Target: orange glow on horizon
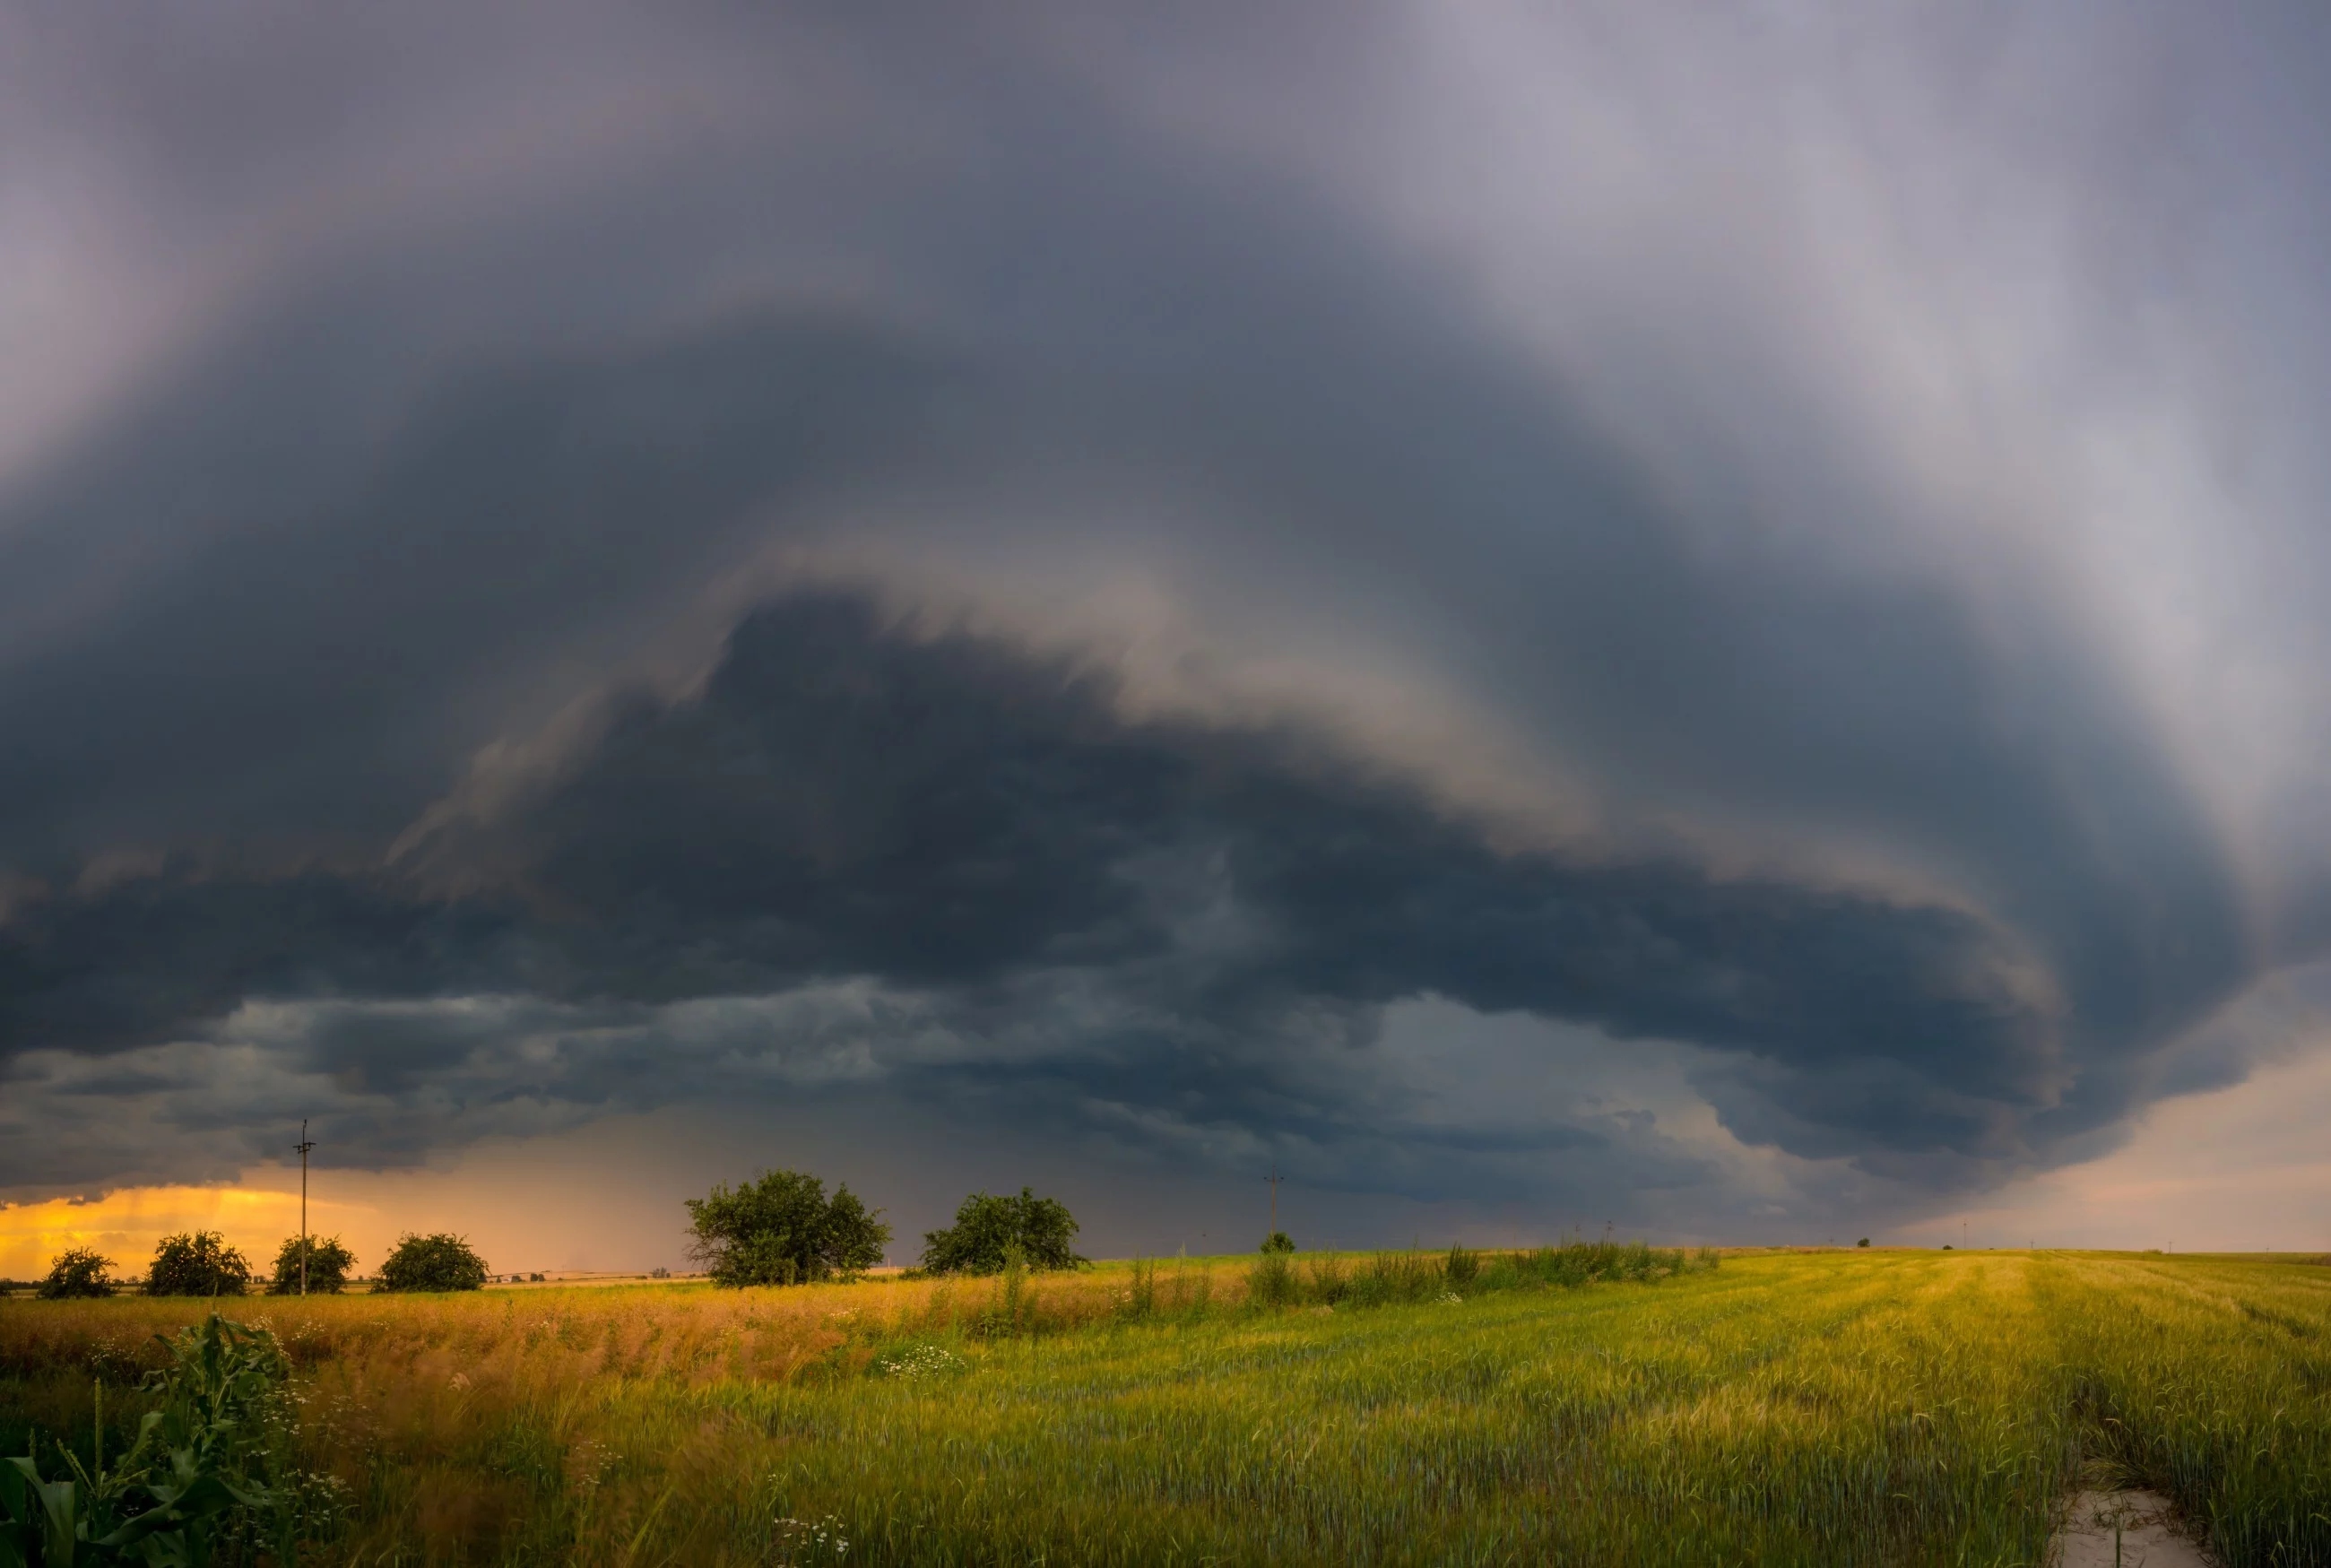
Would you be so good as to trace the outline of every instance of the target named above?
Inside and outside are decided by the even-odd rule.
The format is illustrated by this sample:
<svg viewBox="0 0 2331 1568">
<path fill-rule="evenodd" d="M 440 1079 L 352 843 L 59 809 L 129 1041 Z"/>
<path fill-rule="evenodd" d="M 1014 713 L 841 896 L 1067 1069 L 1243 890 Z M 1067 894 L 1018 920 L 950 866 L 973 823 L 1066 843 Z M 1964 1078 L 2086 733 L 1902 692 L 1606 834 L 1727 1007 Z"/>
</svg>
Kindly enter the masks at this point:
<svg viewBox="0 0 2331 1568">
<path fill-rule="evenodd" d="M 671 1157 L 646 1118 L 618 1118 L 536 1140 L 489 1140 L 442 1163 L 385 1171 L 326 1166 L 314 1172 L 309 1202 L 309 1228 L 319 1237 L 337 1237 L 356 1254 L 355 1273 L 373 1274 L 402 1234 L 445 1231 L 462 1236 L 481 1252 L 490 1271 L 634 1271 L 686 1265 L 683 1197 L 700 1193 L 709 1179 L 668 1171 Z M 0 1204 L 0 1277 L 24 1280 L 44 1276 L 55 1254 L 71 1246 L 93 1246 L 113 1260 L 115 1278 L 141 1278 L 160 1238 L 192 1230 L 214 1230 L 243 1252 L 257 1275 L 270 1269 L 282 1240 L 299 1233 L 300 1174 L 298 1164 L 267 1163 L 222 1183 L 125 1186 L 90 1200 L 65 1198 Z"/>
<path fill-rule="evenodd" d="M 283 1239 L 298 1234 L 300 1201 L 296 1172 L 264 1166 L 233 1185 L 119 1188 L 94 1200 L 61 1199 L 0 1206 L 0 1277 L 25 1279 L 44 1276 L 54 1255 L 72 1247 L 93 1247 L 112 1259 L 116 1277 L 141 1276 L 157 1243 L 166 1235 L 197 1230 L 219 1231 L 245 1256 L 257 1276 L 269 1269 Z M 309 1227 L 320 1236 L 355 1229 L 369 1231 L 376 1211 L 368 1204 L 328 1201 L 311 1196 L 309 1204 Z M 289 1175 L 289 1187 L 273 1184 Z"/>
</svg>

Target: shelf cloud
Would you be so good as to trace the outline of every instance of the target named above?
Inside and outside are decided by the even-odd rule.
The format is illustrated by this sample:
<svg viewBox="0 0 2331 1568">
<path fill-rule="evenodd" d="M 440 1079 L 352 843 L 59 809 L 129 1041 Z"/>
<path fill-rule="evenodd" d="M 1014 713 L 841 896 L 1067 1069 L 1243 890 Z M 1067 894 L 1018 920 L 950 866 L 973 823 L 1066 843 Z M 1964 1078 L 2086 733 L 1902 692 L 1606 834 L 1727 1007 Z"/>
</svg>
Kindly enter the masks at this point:
<svg viewBox="0 0 2331 1568">
<path fill-rule="evenodd" d="M 310 1116 L 333 1162 L 386 1170 L 639 1111 L 829 1107 L 836 1118 L 959 1114 L 1099 1153 L 1096 1183 L 1278 1162 L 1320 1190 L 1465 1206 L 1577 1199 L 1681 1231 L 1926 1212 L 2110 1152 L 2163 1098 L 2233 1086 L 2314 1037 L 2285 1007 L 2331 940 L 2322 404 L 2331 366 L 2321 20 L 2265 5 L 2189 19 L 2096 6 L 1668 18 L 1639 7 L 1376 5 L 1321 26 L 1299 7 L 1198 7 L 1166 26 L 1073 6 L 815 18 L 719 8 L 595 22 L 524 5 L 142 18 L 88 7 L 0 23 L 0 1190 L 24 1197 L 233 1176 Z"/>
</svg>

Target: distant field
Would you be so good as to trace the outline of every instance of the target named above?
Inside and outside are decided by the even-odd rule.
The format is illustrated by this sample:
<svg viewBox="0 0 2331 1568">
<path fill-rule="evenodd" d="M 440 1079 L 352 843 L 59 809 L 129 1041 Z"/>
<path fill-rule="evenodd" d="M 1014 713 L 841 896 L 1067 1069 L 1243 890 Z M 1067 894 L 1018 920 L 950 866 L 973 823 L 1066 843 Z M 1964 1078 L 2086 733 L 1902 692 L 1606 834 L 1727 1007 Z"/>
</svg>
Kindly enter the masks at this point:
<svg viewBox="0 0 2331 1568">
<path fill-rule="evenodd" d="M 486 1292 L 465 1297 L 247 1299 L 230 1315 L 272 1325 L 296 1359 L 306 1460 L 347 1483 L 347 1517 L 310 1560 L 371 1563 L 2041 1563 L 2060 1501 L 2087 1470 L 2173 1497 L 2231 1568 L 2331 1566 L 2331 1268 L 2283 1260 L 2093 1254 L 1881 1251 L 1741 1255 L 1660 1278 L 1573 1287 L 1411 1276 L 1394 1304 L 1356 1306 L 1349 1278 L 1266 1281 L 1282 1306 L 1248 1300 L 1249 1259 L 1113 1265 L 1020 1283 L 896 1280 L 725 1294 L 694 1283 Z M 199 1317 L 202 1303 L 122 1300 L 0 1306 L 0 1454 L 90 1442 L 91 1379 L 104 1379 L 113 1452 L 134 1426 L 151 1333 Z"/>
</svg>

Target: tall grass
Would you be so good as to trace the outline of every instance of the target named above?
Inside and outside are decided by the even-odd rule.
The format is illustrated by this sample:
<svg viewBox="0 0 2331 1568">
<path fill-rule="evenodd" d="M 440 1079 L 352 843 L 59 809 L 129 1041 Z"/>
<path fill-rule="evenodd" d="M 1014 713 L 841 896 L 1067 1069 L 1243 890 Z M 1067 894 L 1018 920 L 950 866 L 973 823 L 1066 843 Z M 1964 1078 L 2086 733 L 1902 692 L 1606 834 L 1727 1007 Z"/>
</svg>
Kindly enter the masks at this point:
<svg viewBox="0 0 2331 1568">
<path fill-rule="evenodd" d="M 2261 1271 L 2254 1266 L 2216 1261 L 2128 1259 L 2048 1273 L 2040 1287 L 2067 1364 L 2077 1368 L 2075 1398 L 2099 1459 L 2123 1479 L 2171 1497 L 2184 1509 L 2218 1555 L 2228 1563 L 2331 1563 L 2331 1281 L 2317 1270 Z"/>
<path fill-rule="evenodd" d="M 2331 1492 L 2331 1273 L 2281 1264 L 2050 1254 L 1857 1252 L 1704 1259 L 1596 1243 L 1525 1254 L 1422 1253 L 1135 1261 L 1078 1273 L 728 1292 L 679 1286 L 259 1304 L 294 1363 L 303 1465 L 337 1475 L 352 1502 L 320 1561 L 515 1563 L 1443 1562 L 2041 1563 L 2057 1508 L 2089 1463 L 2164 1489 L 2202 1524 L 2228 1564 L 2331 1565 L 2321 1515 Z M 30 1431 L 89 1450 L 91 1376 L 106 1382 L 106 1417 L 134 1430 L 146 1334 L 200 1314 L 200 1304 L 123 1300 L 0 1305 L 0 1452 L 22 1452 Z"/>
</svg>

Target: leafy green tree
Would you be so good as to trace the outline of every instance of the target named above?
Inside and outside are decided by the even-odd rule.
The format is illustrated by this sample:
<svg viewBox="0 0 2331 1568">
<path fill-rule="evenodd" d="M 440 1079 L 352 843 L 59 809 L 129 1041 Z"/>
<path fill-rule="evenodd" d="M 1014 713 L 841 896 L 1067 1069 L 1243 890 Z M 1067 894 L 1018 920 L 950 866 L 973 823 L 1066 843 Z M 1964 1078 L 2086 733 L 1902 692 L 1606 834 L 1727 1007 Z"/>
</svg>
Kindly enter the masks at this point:
<svg viewBox="0 0 2331 1568">
<path fill-rule="evenodd" d="M 489 1272 L 486 1263 L 463 1238 L 448 1232 L 423 1236 L 407 1232 L 401 1238 L 381 1267 L 375 1287 L 376 1291 L 393 1293 L 461 1291 L 481 1289 Z"/>
<path fill-rule="evenodd" d="M 306 1288 L 309 1294 L 338 1294 L 343 1290 L 356 1259 L 337 1236 L 324 1239 L 308 1238 Z M 296 1295 L 301 1291 L 301 1237 L 287 1237 L 280 1249 L 267 1288 L 270 1295 Z"/>
<path fill-rule="evenodd" d="M 108 1273 L 113 1262 L 92 1248 L 73 1248 L 52 1258 L 50 1273 L 37 1285 L 36 1293 L 41 1299 L 52 1299 L 106 1297 L 111 1294 L 115 1287 Z"/>
<path fill-rule="evenodd" d="M 932 1272 L 986 1274 L 1002 1273 L 1013 1248 L 1031 1269 L 1070 1269 L 1089 1261 L 1071 1249 L 1079 1226 L 1064 1205 L 1051 1198 L 1040 1198 L 1025 1186 L 1018 1196 L 1000 1196 L 975 1192 L 959 1206 L 953 1226 L 926 1233 L 922 1266 Z"/>
<path fill-rule="evenodd" d="M 198 1297 L 241 1296 L 247 1288 L 252 1272 L 239 1250 L 224 1243 L 221 1232 L 195 1231 L 166 1237 L 157 1245 L 144 1287 L 145 1295 L 156 1297 L 189 1296 Z"/>
<path fill-rule="evenodd" d="M 1291 1254 L 1298 1250 L 1290 1237 L 1283 1231 L 1274 1231 L 1263 1241 L 1258 1250 L 1265 1254 Z"/>
<path fill-rule="evenodd" d="M 706 1198 L 687 1200 L 691 1231 L 690 1256 L 705 1266 L 714 1285 L 734 1287 L 792 1284 L 854 1274 L 879 1264 L 892 1233 L 878 1209 L 870 1211 L 844 1183 L 828 1198 L 822 1180 L 804 1173 L 775 1169 L 734 1189 L 719 1184 Z"/>
</svg>

